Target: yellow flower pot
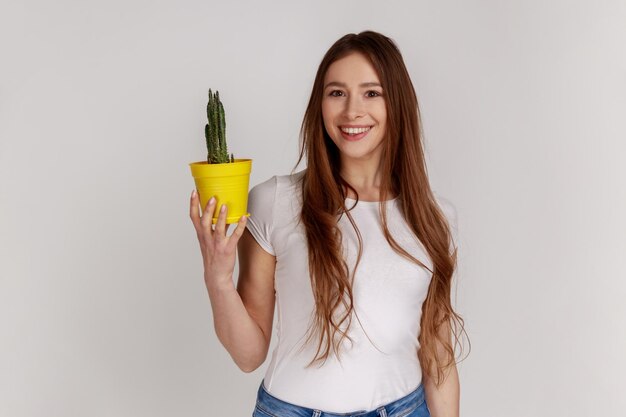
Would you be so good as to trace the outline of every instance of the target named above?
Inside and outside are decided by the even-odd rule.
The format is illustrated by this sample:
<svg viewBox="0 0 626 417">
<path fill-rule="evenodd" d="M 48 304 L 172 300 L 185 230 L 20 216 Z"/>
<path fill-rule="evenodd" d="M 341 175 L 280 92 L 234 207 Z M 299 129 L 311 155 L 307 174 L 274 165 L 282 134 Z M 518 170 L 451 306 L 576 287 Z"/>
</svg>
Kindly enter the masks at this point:
<svg viewBox="0 0 626 417">
<path fill-rule="evenodd" d="M 226 224 L 237 223 L 242 215 L 250 216 L 247 212 L 248 191 L 252 160 L 250 159 L 235 159 L 232 163 L 209 164 L 205 161 L 190 163 L 191 172 L 195 182 L 196 188 L 200 197 L 201 208 L 204 210 L 209 199 L 213 196 L 215 196 L 217 203 L 215 207 L 212 223 L 216 223 L 221 205 L 226 203 L 227 209 L 227 213 Z"/>
</svg>

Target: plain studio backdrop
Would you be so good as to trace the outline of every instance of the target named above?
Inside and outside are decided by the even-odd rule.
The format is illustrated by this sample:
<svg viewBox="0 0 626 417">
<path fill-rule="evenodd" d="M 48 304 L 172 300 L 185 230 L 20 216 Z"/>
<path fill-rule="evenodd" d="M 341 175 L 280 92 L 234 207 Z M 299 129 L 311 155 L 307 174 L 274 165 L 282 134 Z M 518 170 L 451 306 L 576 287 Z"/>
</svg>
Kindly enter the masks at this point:
<svg viewBox="0 0 626 417">
<path fill-rule="evenodd" d="M 460 365 L 461 416 L 618 416 L 626 409 L 626 229 L 626 4 L 622 1 L 333 1 L 232 2 L 186 1 L 39 1 L 2 1 L 0 13 L 0 417 L 250 416 L 269 359 L 254 373 L 241 372 L 216 337 L 197 238 L 189 216 L 189 198 L 194 185 L 188 164 L 205 158 L 204 125 L 208 88 L 219 90 L 226 109 L 228 145 L 236 157 L 254 159 L 250 187 L 275 175 L 289 174 L 297 159 L 299 130 L 317 66 L 332 43 L 346 33 L 372 29 L 396 40 L 412 77 L 422 112 L 431 187 L 455 204 L 459 214 L 460 256 L 454 299 L 471 339 L 471 353 Z"/>
</svg>

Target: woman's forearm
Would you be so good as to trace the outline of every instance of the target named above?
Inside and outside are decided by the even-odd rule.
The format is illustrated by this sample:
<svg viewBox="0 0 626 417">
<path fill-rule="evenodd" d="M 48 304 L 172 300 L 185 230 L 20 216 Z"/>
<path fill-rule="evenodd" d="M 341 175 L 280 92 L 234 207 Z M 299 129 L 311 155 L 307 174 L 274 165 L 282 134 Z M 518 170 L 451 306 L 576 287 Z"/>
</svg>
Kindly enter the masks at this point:
<svg viewBox="0 0 626 417">
<path fill-rule="evenodd" d="M 451 365 L 445 368 L 443 378 L 443 382 L 437 387 L 434 380 L 423 373 L 424 385 L 426 396 L 426 401 L 432 417 L 459 417 L 460 409 L 460 386 L 456 363 L 452 361 Z M 452 334 L 450 321 L 446 321 L 439 328 L 441 339 L 445 340 L 452 345 Z M 445 364 L 452 359 L 441 342 L 437 339 L 436 343 L 438 355 Z M 430 375 L 437 375 L 437 364 L 433 362 Z"/>
<path fill-rule="evenodd" d="M 253 372 L 264 359 L 264 352 L 265 339 L 262 331 L 258 325 L 250 316 L 243 303 L 241 298 L 234 285 L 225 287 L 207 286 L 213 313 L 214 325 L 217 337 L 229 353 L 239 368 L 245 372 Z"/>
<path fill-rule="evenodd" d="M 460 387 L 457 369 L 455 365 L 453 365 L 446 370 L 446 377 L 443 383 L 438 388 L 432 379 L 424 377 L 424 385 L 426 396 L 426 401 L 432 417 L 459 417 L 460 391 Z"/>
</svg>

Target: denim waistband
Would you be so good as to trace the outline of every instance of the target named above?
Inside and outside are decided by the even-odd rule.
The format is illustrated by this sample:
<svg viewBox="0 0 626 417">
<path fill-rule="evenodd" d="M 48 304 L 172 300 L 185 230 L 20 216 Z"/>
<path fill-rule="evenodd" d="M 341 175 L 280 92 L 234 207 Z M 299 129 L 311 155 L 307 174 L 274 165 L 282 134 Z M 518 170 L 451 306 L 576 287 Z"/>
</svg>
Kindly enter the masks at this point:
<svg viewBox="0 0 626 417">
<path fill-rule="evenodd" d="M 256 406 L 264 413 L 271 416 L 280 417 L 288 416 L 299 417 L 397 417 L 406 415 L 419 406 L 425 401 L 425 394 L 423 386 L 421 383 L 415 390 L 403 397 L 385 405 L 380 406 L 371 411 L 364 410 L 345 413 L 333 413 L 317 409 L 302 407 L 279 399 L 273 396 L 265 389 L 263 380 L 258 389 Z"/>
</svg>

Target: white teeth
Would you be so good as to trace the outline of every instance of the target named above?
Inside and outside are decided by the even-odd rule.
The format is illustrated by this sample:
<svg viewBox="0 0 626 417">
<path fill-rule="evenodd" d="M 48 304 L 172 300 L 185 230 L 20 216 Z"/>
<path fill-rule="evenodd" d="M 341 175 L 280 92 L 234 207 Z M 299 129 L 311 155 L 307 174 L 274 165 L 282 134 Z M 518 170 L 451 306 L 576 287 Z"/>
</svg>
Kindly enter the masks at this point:
<svg viewBox="0 0 626 417">
<path fill-rule="evenodd" d="M 367 131 L 372 127 L 360 128 L 343 128 L 342 126 L 341 130 L 346 133 L 351 134 L 355 134 L 362 133 Z"/>
</svg>

